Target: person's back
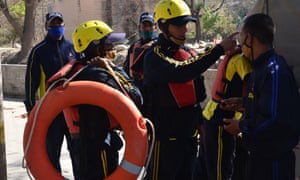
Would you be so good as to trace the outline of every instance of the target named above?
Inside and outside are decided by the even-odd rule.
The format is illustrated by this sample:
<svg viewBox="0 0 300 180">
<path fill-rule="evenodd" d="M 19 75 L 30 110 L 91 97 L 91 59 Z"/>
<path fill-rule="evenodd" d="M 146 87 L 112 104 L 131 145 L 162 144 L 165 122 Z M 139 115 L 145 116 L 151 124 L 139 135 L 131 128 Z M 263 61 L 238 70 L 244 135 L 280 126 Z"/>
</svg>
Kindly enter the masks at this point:
<svg viewBox="0 0 300 180">
<path fill-rule="evenodd" d="M 112 29 L 102 21 L 93 20 L 91 21 L 87 21 L 79 25 L 73 32 L 72 37 L 75 47 L 76 52 L 81 53 L 82 58 L 73 66 L 73 70 L 76 66 L 80 67 L 73 78 L 73 81 L 93 81 L 106 84 L 122 92 L 134 101 L 137 106 L 141 106 L 142 98 L 141 94 L 138 88 L 134 85 L 132 81 L 122 69 L 114 66 L 109 58 L 113 50 L 114 44 L 125 37 L 125 33 L 112 33 Z M 79 137 L 79 150 L 80 154 L 79 165 L 80 163 L 79 169 L 80 179 L 102 179 L 109 176 L 116 168 L 119 162 L 118 151 L 123 145 L 122 141 L 118 135 L 113 129 L 116 128 L 114 120 L 104 108 L 91 105 L 81 104 L 77 106 L 79 114 L 79 123 L 80 128 Z M 98 29 L 102 29 L 102 33 L 99 33 Z"/>
</svg>

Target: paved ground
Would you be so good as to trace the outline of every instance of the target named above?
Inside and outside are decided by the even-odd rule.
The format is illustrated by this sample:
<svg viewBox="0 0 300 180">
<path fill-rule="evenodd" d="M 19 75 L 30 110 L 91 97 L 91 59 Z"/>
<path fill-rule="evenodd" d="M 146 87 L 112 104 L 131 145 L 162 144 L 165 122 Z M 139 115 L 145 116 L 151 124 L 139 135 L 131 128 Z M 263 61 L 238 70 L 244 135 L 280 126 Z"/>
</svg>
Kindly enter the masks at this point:
<svg viewBox="0 0 300 180">
<path fill-rule="evenodd" d="M 26 169 L 22 168 L 23 150 L 22 144 L 23 140 L 23 132 L 25 124 L 27 119 L 26 116 L 26 112 L 23 104 L 21 100 L 15 99 L 4 99 L 3 103 L 3 107 L 5 134 L 6 151 L 7 167 L 7 180 L 26 180 L 30 179 L 26 173 Z M 69 159 L 68 153 L 66 149 L 66 145 L 64 143 L 62 150 L 61 162 L 63 170 L 63 175 L 68 178 L 72 179 L 71 163 Z"/>
<path fill-rule="evenodd" d="M 23 103 L 18 99 L 4 99 L 3 104 L 3 108 L 5 131 L 6 152 L 7 166 L 7 174 L 8 180 L 26 180 L 30 179 L 27 174 L 25 169 L 22 168 L 23 150 L 22 145 L 23 139 L 23 132 L 25 124 L 27 119 L 26 116 L 26 112 Z M 62 171 L 63 176 L 72 180 L 71 162 L 70 162 L 68 153 L 66 149 L 66 145 L 64 143 L 62 150 L 61 161 L 63 172 Z M 298 162 L 296 170 L 299 177 L 300 177 L 300 148 L 297 151 L 298 156 L 297 157 L 297 162 Z M 299 178 L 295 180 L 300 180 Z"/>
</svg>

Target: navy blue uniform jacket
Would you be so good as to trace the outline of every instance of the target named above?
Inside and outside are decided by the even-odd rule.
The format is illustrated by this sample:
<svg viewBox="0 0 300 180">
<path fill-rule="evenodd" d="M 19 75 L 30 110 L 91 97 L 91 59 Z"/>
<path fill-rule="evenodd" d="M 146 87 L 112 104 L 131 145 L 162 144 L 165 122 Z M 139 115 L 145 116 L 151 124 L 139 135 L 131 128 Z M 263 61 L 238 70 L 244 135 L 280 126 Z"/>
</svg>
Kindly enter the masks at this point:
<svg viewBox="0 0 300 180">
<path fill-rule="evenodd" d="M 178 50 L 187 51 L 188 48 L 183 46 L 179 46 L 167 40 L 160 33 L 157 43 L 152 46 L 146 53 L 144 61 L 144 83 L 146 90 L 146 103 L 147 115 L 154 123 L 156 130 L 156 136 L 159 138 L 189 138 L 193 136 L 201 118 L 201 107 L 196 104 L 179 108 L 176 104 L 169 87 L 169 83 L 183 83 L 192 80 L 195 82 L 195 91 L 198 101 L 203 93 L 201 85 L 199 83 L 199 79 L 202 73 L 210 67 L 224 52 L 223 48 L 219 45 L 196 57 L 185 61 L 176 61 L 173 59 L 174 55 Z"/>
<path fill-rule="evenodd" d="M 291 151 L 298 142 L 299 129 L 297 123 L 299 127 L 299 112 L 295 109 L 299 109 L 299 102 L 297 99 L 298 91 L 294 77 L 286 62 L 283 57 L 277 55 L 273 49 L 261 55 L 256 60 L 252 62 L 253 66 L 253 71 L 250 77 L 247 96 L 245 100 L 245 116 L 240 123 L 240 127 L 243 132 L 243 138 L 251 154 L 255 156 L 271 157 L 278 156 L 283 153 Z"/>
<path fill-rule="evenodd" d="M 62 40 L 54 40 L 50 37 L 46 35 L 45 39 L 33 47 L 28 58 L 26 73 L 25 82 L 25 94 L 26 98 L 24 102 L 27 111 L 31 111 L 31 110 L 35 104 L 36 93 L 39 87 L 39 91 L 38 95 L 40 99 L 45 93 L 45 85 L 48 79 L 57 72 L 66 64 L 71 60 L 76 60 L 76 53 L 73 46 L 71 42 L 63 38 Z"/>
</svg>

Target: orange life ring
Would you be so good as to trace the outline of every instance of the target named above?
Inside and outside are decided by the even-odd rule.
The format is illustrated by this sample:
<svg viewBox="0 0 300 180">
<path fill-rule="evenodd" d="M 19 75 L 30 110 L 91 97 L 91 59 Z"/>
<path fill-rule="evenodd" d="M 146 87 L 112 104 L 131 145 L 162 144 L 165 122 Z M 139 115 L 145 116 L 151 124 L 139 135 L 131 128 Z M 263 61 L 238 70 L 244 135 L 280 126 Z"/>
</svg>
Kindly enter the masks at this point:
<svg viewBox="0 0 300 180">
<path fill-rule="evenodd" d="M 67 87 L 62 88 L 61 86 L 50 91 L 41 102 L 40 109 L 38 109 L 38 105 L 35 106 L 31 112 L 24 131 L 23 142 L 24 155 L 29 169 L 33 176 L 38 180 L 63 180 L 64 178 L 52 165 L 49 160 L 46 150 L 46 135 L 48 128 L 57 114 L 67 107 L 79 104 L 89 104 L 98 106 L 104 108 L 114 116 L 119 123 L 124 133 L 126 145 L 123 159 L 121 163 L 117 168 L 110 176 L 105 179 L 110 180 L 117 180 L 121 179 L 132 180 L 136 180 L 146 160 L 148 148 L 147 135 L 147 129 L 143 117 L 134 104 L 130 99 L 117 90 L 104 84 L 90 81 L 76 81 L 68 83 Z M 26 151 L 26 144 L 30 142 L 27 152 Z M 33 127 L 35 113 L 36 115 L 37 113 L 34 127 Z M 30 134 L 32 128 L 34 128 L 32 136 Z"/>
</svg>

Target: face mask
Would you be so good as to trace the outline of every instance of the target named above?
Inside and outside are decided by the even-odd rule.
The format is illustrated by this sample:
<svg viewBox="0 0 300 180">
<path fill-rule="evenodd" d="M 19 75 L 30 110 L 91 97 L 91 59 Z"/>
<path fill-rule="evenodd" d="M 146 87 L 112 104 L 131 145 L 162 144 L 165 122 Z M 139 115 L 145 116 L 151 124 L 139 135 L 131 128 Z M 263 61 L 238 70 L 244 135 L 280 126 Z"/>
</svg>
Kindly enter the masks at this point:
<svg viewBox="0 0 300 180">
<path fill-rule="evenodd" d="M 140 34 L 143 39 L 152 39 L 154 37 L 155 33 L 154 31 L 141 31 Z"/>
<path fill-rule="evenodd" d="M 56 39 L 58 39 L 62 37 L 64 33 L 64 26 L 49 26 L 48 29 L 48 35 Z"/>
<path fill-rule="evenodd" d="M 110 51 L 105 51 L 105 57 L 104 55 L 105 58 L 113 60 L 117 55 L 117 51 L 115 50 L 108 50 Z"/>
</svg>

